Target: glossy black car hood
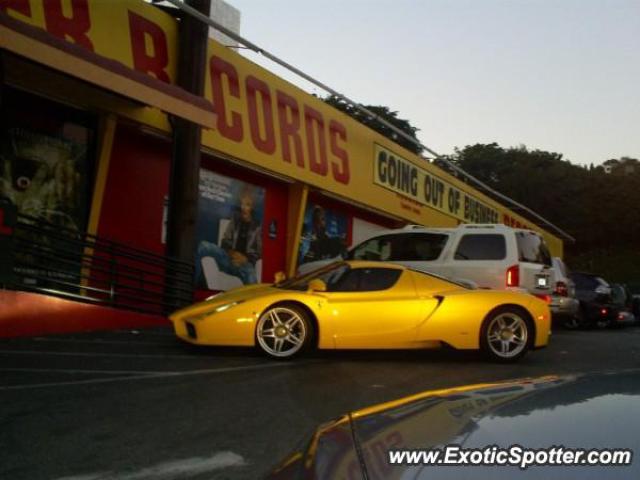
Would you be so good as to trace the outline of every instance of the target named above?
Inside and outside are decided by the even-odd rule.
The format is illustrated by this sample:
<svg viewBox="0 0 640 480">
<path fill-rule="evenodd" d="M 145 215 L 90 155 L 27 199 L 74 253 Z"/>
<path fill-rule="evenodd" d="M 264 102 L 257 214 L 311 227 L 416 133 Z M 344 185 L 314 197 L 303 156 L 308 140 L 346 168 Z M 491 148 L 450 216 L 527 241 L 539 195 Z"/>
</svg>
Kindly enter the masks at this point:
<svg viewBox="0 0 640 480">
<path fill-rule="evenodd" d="M 609 467 L 589 466 L 535 466 L 523 471 L 514 466 L 407 466 L 389 465 L 389 449 L 430 449 L 456 443 L 465 448 L 482 448 L 494 445 L 505 448 L 517 445 L 527 448 L 549 448 L 554 446 L 572 448 L 626 448 L 640 453 L 640 370 L 620 373 L 582 376 L 548 377 L 538 379 L 432 392 L 352 413 L 321 428 L 305 450 L 296 453 L 269 478 L 340 479 L 500 479 L 515 478 L 538 479 L 556 478 L 597 479 L 640 479 L 640 458 L 630 466 Z"/>
</svg>

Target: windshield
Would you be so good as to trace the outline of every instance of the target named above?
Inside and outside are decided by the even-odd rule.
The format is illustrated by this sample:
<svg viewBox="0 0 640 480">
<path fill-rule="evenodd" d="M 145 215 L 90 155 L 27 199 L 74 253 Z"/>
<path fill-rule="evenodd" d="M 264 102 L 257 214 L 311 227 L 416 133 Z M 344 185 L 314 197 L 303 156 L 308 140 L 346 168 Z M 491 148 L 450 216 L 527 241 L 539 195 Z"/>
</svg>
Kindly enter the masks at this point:
<svg viewBox="0 0 640 480">
<path fill-rule="evenodd" d="M 306 274 L 297 276 L 275 285 L 278 288 L 289 290 L 297 290 L 304 291 L 308 289 L 308 285 L 311 280 L 318 279 L 322 280 L 328 287 L 344 276 L 350 269 L 349 264 L 339 261 L 341 262 L 334 262 L 328 265 L 310 272 Z"/>
</svg>

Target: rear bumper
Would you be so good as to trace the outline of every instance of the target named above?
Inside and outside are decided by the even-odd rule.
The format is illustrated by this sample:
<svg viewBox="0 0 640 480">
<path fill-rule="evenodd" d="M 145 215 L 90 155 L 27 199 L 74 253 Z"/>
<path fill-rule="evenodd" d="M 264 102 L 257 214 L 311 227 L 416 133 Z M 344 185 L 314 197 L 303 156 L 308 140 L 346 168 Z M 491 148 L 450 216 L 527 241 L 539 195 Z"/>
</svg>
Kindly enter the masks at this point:
<svg viewBox="0 0 640 480">
<path fill-rule="evenodd" d="M 575 316 L 578 312 L 579 306 L 579 302 L 576 298 L 570 297 L 564 297 L 556 295 L 552 295 L 551 299 L 550 308 L 551 312 L 554 317 L 559 316 Z"/>
</svg>

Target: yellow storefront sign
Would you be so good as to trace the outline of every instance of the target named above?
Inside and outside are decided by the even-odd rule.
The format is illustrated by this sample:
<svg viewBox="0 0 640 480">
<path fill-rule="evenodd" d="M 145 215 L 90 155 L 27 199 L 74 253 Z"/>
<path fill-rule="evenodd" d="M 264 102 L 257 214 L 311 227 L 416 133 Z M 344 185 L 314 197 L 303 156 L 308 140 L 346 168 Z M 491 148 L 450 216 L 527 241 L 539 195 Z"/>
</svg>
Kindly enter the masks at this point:
<svg viewBox="0 0 640 480">
<path fill-rule="evenodd" d="M 498 211 L 475 197 L 458 188 L 439 176 L 415 165 L 397 154 L 381 146 L 376 144 L 374 162 L 374 182 L 383 187 L 410 197 L 417 202 L 454 217 L 466 223 L 499 223 L 501 219 Z"/>
</svg>

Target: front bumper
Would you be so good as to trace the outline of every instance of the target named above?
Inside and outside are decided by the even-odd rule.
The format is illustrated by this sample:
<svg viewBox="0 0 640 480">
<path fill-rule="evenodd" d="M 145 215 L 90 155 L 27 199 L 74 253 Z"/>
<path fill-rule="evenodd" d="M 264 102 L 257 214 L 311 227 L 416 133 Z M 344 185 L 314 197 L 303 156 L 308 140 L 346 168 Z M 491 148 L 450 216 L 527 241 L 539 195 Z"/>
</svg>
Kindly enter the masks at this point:
<svg viewBox="0 0 640 480">
<path fill-rule="evenodd" d="M 199 344 L 197 323 L 189 320 L 191 319 L 178 319 L 172 321 L 173 325 L 174 331 L 177 337 L 184 341 L 195 344 Z"/>
</svg>

